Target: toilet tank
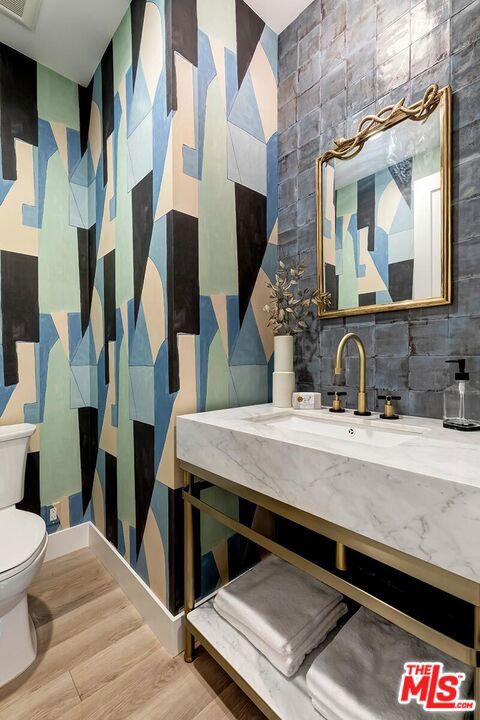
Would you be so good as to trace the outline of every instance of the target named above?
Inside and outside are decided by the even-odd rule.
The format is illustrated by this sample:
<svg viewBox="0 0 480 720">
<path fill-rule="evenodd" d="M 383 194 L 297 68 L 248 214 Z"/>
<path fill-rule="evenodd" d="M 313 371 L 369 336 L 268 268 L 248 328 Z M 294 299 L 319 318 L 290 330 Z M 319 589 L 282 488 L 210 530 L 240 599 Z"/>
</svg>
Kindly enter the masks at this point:
<svg viewBox="0 0 480 720">
<path fill-rule="evenodd" d="M 18 424 L 20 425 L 0 426 L 0 510 L 14 505 L 22 500 L 24 495 L 25 466 L 29 440 L 35 431 L 37 426 L 30 424 Z"/>
</svg>

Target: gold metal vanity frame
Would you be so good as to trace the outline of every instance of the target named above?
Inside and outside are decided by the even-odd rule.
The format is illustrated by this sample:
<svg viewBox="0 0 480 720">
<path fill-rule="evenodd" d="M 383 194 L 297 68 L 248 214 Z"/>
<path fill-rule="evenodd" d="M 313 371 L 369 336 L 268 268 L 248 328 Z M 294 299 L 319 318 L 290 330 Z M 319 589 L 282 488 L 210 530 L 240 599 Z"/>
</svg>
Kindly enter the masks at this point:
<svg viewBox="0 0 480 720">
<path fill-rule="evenodd" d="M 403 121 L 409 120 L 418 122 L 426 119 L 437 109 L 440 113 L 441 169 L 441 257 L 442 297 L 417 300 L 406 300 L 376 305 L 370 305 L 334 310 L 319 305 L 318 312 L 321 317 L 331 318 L 443 305 L 450 304 L 452 300 L 451 206 L 452 200 L 452 163 L 451 159 L 452 111 L 452 92 L 449 85 L 440 89 L 434 84 L 427 88 L 422 99 L 407 107 L 403 99 L 393 105 L 386 106 L 375 115 L 368 115 L 361 120 L 355 135 L 350 138 L 341 138 L 334 141 L 334 148 L 326 152 L 317 159 L 316 169 L 318 286 L 320 292 L 325 292 L 323 221 L 323 165 L 333 159 L 348 160 L 358 155 L 368 140 L 373 136 Z"/>
<path fill-rule="evenodd" d="M 474 720 L 480 720 L 480 584 L 351 531 L 186 462 L 180 460 L 180 466 L 184 473 L 184 542 L 185 620 L 185 662 L 192 662 L 194 658 L 195 639 L 203 646 L 265 715 L 270 720 L 281 720 L 257 693 L 194 626 L 187 616 L 196 607 L 195 577 L 195 548 L 193 524 L 193 509 L 205 513 L 226 527 L 330 586 L 339 592 L 420 639 L 462 662 L 474 668 L 474 697 L 477 703 L 476 711 L 469 716 Z M 474 635 L 471 648 L 432 628 L 341 577 L 304 558 L 275 541 L 235 520 L 196 497 L 193 492 L 195 478 L 208 482 L 258 506 L 336 542 L 337 548 L 349 548 L 424 582 L 472 605 L 474 610 Z"/>
</svg>

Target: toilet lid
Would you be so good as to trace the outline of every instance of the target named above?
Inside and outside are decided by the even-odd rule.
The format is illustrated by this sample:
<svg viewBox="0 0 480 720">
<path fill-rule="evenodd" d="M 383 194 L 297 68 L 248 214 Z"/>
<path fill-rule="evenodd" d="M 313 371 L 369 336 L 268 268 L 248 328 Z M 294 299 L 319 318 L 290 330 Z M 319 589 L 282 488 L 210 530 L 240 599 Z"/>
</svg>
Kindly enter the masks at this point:
<svg viewBox="0 0 480 720">
<path fill-rule="evenodd" d="M 0 511 L 0 575 L 14 569 L 23 564 L 36 555 L 45 541 L 46 528 L 44 520 L 36 514 L 10 508 Z"/>
</svg>

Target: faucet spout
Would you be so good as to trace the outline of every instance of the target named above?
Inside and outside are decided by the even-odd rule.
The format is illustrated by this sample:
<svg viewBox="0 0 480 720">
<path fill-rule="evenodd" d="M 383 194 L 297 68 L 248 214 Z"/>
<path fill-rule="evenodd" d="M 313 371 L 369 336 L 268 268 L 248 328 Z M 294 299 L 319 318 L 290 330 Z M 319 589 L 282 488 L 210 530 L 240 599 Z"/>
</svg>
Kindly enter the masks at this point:
<svg viewBox="0 0 480 720">
<path fill-rule="evenodd" d="M 364 345 L 362 341 L 358 335 L 354 333 L 349 333 L 344 336 L 340 342 L 337 350 L 335 368 L 335 375 L 341 375 L 344 371 L 344 355 L 346 346 L 350 340 L 354 342 L 357 348 L 359 356 L 359 382 L 357 398 L 357 406 L 356 415 L 367 416 L 372 414 L 367 409 L 366 382 L 366 353 Z"/>
</svg>

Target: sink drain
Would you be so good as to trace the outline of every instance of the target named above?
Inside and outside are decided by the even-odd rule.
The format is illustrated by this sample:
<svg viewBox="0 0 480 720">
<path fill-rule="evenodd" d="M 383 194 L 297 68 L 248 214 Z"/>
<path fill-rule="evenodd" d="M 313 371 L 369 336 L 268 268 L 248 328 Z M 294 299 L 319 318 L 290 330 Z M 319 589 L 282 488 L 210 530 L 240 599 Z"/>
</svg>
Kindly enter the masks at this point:
<svg viewBox="0 0 480 720">
<path fill-rule="evenodd" d="M 351 437 L 354 436 L 355 436 L 356 432 L 354 428 L 349 428 L 348 433 Z"/>
</svg>

